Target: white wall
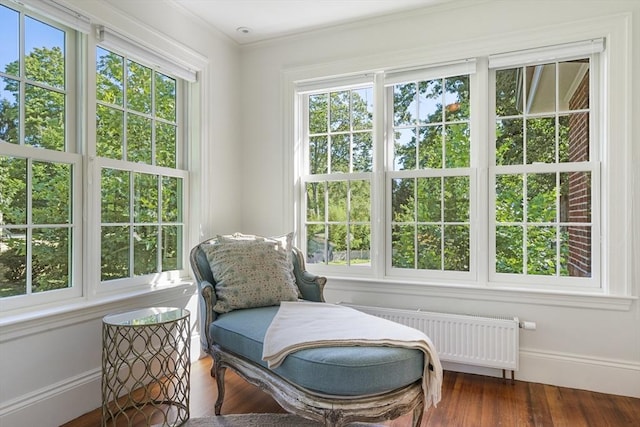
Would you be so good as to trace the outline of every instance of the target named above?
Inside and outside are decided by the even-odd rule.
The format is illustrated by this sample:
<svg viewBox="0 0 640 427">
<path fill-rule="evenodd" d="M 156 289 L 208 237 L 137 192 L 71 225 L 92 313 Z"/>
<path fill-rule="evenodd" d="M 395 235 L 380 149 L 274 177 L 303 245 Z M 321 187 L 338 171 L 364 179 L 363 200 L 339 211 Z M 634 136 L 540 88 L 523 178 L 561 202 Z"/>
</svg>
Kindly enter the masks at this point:
<svg viewBox="0 0 640 427">
<path fill-rule="evenodd" d="M 246 232 L 277 234 L 294 229 L 292 217 L 291 130 L 286 125 L 290 111 L 286 85 L 292 75 L 310 78 L 328 76 L 392 66 L 435 63 L 486 54 L 497 46 L 504 51 L 520 49 L 547 42 L 549 30 L 571 34 L 572 28 L 588 28 L 608 19 L 619 22 L 621 15 L 631 14 L 630 51 L 631 87 L 624 88 L 623 92 L 632 91 L 629 103 L 631 107 L 634 165 L 640 160 L 640 85 L 636 85 L 640 61 L 637 43 L 640 38 L 640 1 L 509 1 L 457 2 L 391 18 L 377 19 L 315 32 L 291 38 L 245 46 L 242 53 L 242 117 L 247 121 L 243 129 L 243 227 Z M 490 289 L 456 288 L 329 278 L 326 294 L 328 300 L 403 308 L 481 314 L 514 315 L 537 323 L 537 331 L 521 331 L 520 369 L 516 374 L 517 379 L 640 397 L 640 310 L 637 300 L 629 299 L 576 297 Z M 627 231 L 633 235 L 634 259 L 639 259 L 640 228 L 637 217 L 640 186 L 637 174 L 629 183 L 635 209 L 635 228 Z M 634 295 L 638 295 L 639 270 L 636 266 L 632 282 Z M 628 108 L 623 104 L 612 107 L 623 115 Z"/>
<path fill-rule="evenodd" d="M 190 219 L 194 232 L 190 234 L 191 244 L 218 233 L 226 233 L 240 229 L 239 207 L 240 172 L 237 166 L 240 158 L 239 119 L 239 52 L 235 43 L 172 6 L 158 2 L 129 2 L 125 0 L 68 0 L 68 4 L 91 18 L 94 23 L 103 24 L 146 45 L 170 52 L 178 58 L 192 57 L 201 60 L 203 66 L 194 100 L 194 114 L 201 114 L 202 127 L 196 130 L 194 137 L 202 139 L 202 145 L 194 144 L 189 150 L 195 166 L 191 181 L 195 191 L 189 202 L 197 213 Z M 123 300 L 86 299 L 70 307 L 51 307 L 34 315 L 13 316 L 0 318 L 0 423 L 1 427 L 57 426 L 99 407 L 101 403 L 101 318 L 111 312 L 150 306 L 172 306 L 185 307 L 191 311 L 191 323 L 195 325 L 197 310 L 194 284 L 143 295 L 129 295 Z M 192 328 L 191 358 L 199 356 L 198 331 Z"/>
</svg>

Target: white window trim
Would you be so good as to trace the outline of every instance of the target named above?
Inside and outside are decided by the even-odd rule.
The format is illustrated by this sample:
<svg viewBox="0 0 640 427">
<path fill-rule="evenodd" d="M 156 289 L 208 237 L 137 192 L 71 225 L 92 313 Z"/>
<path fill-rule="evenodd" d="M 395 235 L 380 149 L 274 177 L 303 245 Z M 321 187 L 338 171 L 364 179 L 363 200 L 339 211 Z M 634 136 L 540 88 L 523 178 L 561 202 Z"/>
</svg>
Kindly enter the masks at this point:
<svg viewBox="0 0 640 427">
<path fill-rule="evenodd" d="M 576 307 L 588 307 L 627 311 L 637 298 L 632 281 L 632 245 L 634 238 L 640 238 L 638 228 L 632 226 L 631 209 L 632 203 L 631 192 L 632 188 L 631 123 L 632 100 L 627 90 L 632 85 L 631 66 L 631 14 L 623 14 L 544 27 L 532 41 L 530 31 L 496 35 L 482 40 L 482 47 L 477 43 L 470 46 L 457 44 L 453 48 L 462 57 L 478 57 L 478 62 L 489 61 L 482 58 L 501 52 L 509 52 L 570 43 L 576 41 L 606 38 L 607 48 L 602 58 L 608 64 L 603 79 L 602 110 L 606 130 L 600 130 L 606 148 L 602 154 L 603 161 L 613 162 L 617 167 L 602 167 L 603 194 L 600 206 L 616 206 L 602 213 L 602 232 L 606 237 L 602 242 L 602 293 L 537 290 L 524 290 L 505 286 L 497 289 L 489 282 L 486 267 L 478 266 L 480 287 L 461 284 L 454 287 L 469 295 L 486 293 L 491 300 L 526 302 Z M 292 190 L 285 194 L 285 202 L 293 208 L 283 219 L 285 229 L 299 223 L 299 211 L 293 210 L 299 203 L 299 183 L 296 163 L 299 159 L 299 137 L 295 113 L 299 108 L 296 102 L 296 82 L 306 80 L 321 80 L 323 76 L 353 74 L 393 68 L 393 64 L 420 63 L 418 58 L 430 57 L 437 63 L 454 61 L 446 46 L 424 47 L 419 53 L 414 50 L 381 56 L 360 57 L 355 59 L 284 70 L 282 75 L 284 136 L 286 145 L 285 160 L 290 167 L 285 171 L 285 188 L 293 183 Z M 391 280 L 384 277 L 384 272 L 377 268 L 373 278 L 362 277 L 354 278 L 341 273 L 329 277 L 364 284 L 363 289 L 376 283 L 397 289 Z M 409 285 L 412 293 L 423 293 L 423 289 L 435 290 L 435 295 L 445 294 L 452 286 L 444 284 L 422 284 L 418 286 Z M 479 183 L 488 180 L 487 172 L 480 170 L 478 178 Z M 377 176 L 377 185 L 382 185 L 383 177 Z M 613 140 L 619 145 L 614 148 L 610 145 Z M 374 239 L 371 244 L 380 247 Z M 487 135 L 489 129 L 481 129 Z M 312 264 L 308 269 L 316 270 Z M 381 114 L 379 105 L 376 113 Z M 379 123 L 376 130 L 381 131 Z M 628 230 L 633 230 L 632 237 Z"/>
</svg>

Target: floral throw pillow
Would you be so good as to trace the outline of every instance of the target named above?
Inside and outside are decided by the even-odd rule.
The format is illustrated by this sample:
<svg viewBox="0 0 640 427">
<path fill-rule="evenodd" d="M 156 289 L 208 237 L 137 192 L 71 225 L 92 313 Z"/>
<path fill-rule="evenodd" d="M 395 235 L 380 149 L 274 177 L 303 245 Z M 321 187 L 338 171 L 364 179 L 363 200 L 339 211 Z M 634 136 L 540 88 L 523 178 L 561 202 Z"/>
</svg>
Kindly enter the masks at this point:
<svg viewBox="0 0 640 427">
<path fill-rule="evenodd" d="M 293 272 L 293 266 L 291 258 L 292 233 L 280 238 L 272 238 L 242 235 L 218 236 L 217 242 L 204 247 L 216 283 L 215 288 L 217 300 L 213 308 L 217 313 L 223 313 L 238 309 L 277 305 L 282 301 L 296 301 L 299 295 Z"/>
</svg>

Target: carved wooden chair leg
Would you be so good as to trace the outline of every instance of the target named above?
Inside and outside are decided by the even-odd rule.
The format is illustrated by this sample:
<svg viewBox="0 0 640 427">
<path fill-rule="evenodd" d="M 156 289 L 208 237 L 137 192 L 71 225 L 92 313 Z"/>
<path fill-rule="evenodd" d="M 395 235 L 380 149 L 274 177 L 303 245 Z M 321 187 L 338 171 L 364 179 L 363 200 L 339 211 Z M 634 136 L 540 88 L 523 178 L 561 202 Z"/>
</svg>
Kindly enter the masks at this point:
<svg viewBox="0 0 640 427">
<path fill-rule="evenodd" d="M 421 403 L 415 407 L 413 411 L 413 420 L 412 427 L 418 427 L 422 424 L 421 423 L 424 413 L 424 405 L 425 404 Z"/>
<path fill-rule="evenodd" d="M 215 415 L 220 415 L 225 393 L 225 384 L 224 379 L 226 368 L 222 366 L 218 363 L 216 363 L 215 377 L 217 382 L 218 396 L 215 405 Z"/>
</svg>

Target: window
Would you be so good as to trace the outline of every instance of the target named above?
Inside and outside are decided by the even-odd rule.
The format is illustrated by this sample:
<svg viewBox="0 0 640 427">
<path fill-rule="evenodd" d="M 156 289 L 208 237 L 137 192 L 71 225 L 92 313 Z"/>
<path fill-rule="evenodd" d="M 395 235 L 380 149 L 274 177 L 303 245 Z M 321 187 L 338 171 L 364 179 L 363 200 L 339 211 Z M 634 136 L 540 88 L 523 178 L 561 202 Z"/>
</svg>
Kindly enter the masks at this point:
<svg viewBox="0 0 640 427">
<path fill-rule="evenodd" d="M 495 226 L 490 229 L 495 240 L 495 272 L 497 276 L 513 274 L 528 276 L 528 280 L 539 282 L 551 278 L 556 282 L 565 278 L 589 278 L 593 276 L 594 250 L 593 215 L 595 164 L 590 123 L 595 116 L 591 110 L 591 62 L 588 56 L 574 60 L 550 62 L 495 70 L 495 146 L 492 197 L 495 208 L 491 212 Z"/>
<path fill-rule="evenodd" d="M 97 162 L 100 167 L 101 227 L 101 281 L 110 281 L 182 269 L 184 224 L 183 219 L 183 190 L 186 173 L 177 166 L 182 162 L 179 140 L 180 130 L 177 113 L 179 81 L 133 60 L 97 46 L 96 130 L 96 145 Z"/>
<path fill-rule="evenodd" d="M 78 153 L 78 141 L 74 130 L 75 100 L 70 94 L 74 91 L 75 79 L 69 58 L 75 56 L 75 31 L 0 4 L 0 36 L 3 46 L 0 56 L 0 184 L 0 298 L 28 296 L 34 301 L 45 301 L 50 290 L 67 296 L 80 294 L 78 283 L 80 265 L 77 261 L 81 250 L 80 210 L 73 202 L 80 189 L 81 157 Z"/>
<path fill-rule="evenodd" d="M 388 99 L 393 99 L 392 129 L 393 141 L 386 144 L 393 147 L 392 166 L 388 176 L 391 181 L 390 204 L 391 268 L 468 272 L 470 268 L 470 250 L 471 220 L 470 191 L 471 187 L 470 172 L 471 147 L 470 132 L 470 103 L 469 74 L 449 77 L 415 81 L 393 85 L 388 90 Z"/>
<path fill-rule="evenodd" d="M 599 225 L 600 193 L 599 155 L 601 140 L 599 53 L 604 47 L 602 38 L 586 42 L 498 55 L 477 62 L 484 68 L 477 70 L 476 58 L 439 66 L 374 73 L 372 86 L 367 86 L 368 111 L 366 128 L 360 126 L 358 104 L 364 90 L 358 83 L 331 89 L 339 83 L 313 81 L 314 92 L 306 91 L 303 81 L 298 92 L 303 145 L 301 202 L 304 230 L 303 239 L 310 262 L 326 272 L 362 274 L 377 278 L 408 278 L 425 282 L 490 285 L 540 289 L 601 290 Z M 353 270 L 359 260 L 353 249 L 366 249 L 368 270 Z"/>
<path fill-rule="evenodd" d="M 359 267 L 370 266 L 371 232 L 371 188 L 373 165 L 373 89 L 371 85 L 304 95 L 307 119 L 304 130 L 308 142 L 306 153 L 306 173 L 303 179 L 305 195 L 305 231 L 308 262 Z"/>
<path fill-rule="evenodd" d="M 195 72 L 172 61 L 171 56 L 157 54 L 109 30 L 106 38 L 97 43 L 87 33 L 90 29 L 89 19 L 53 4 L 28 1 L 25 7 L 18 3 L 7 5 L 0 0 L 0 83 L 0 306 L 2 310 L 36 310 L 40 304 L 70 302 L 78 298 L 110 293 L 147 290 L 160 283 L 171 284 L 186 276 L 186 197 L 189 169 L 185 153 L 185 93 L 189 82 L 195 81 Z M 95 71 L 95 80 L 87 77 L 83 70 Z M 97 33 L 102 36 L 106 31 L 100 26 Z"/>
</svg>

